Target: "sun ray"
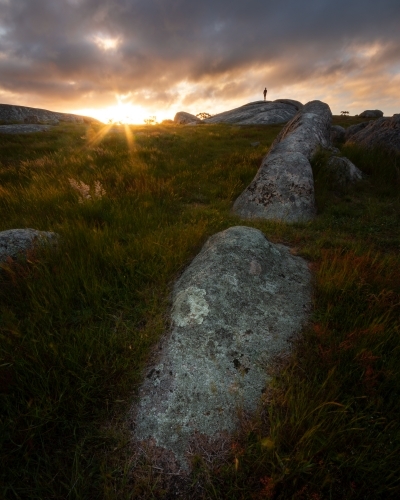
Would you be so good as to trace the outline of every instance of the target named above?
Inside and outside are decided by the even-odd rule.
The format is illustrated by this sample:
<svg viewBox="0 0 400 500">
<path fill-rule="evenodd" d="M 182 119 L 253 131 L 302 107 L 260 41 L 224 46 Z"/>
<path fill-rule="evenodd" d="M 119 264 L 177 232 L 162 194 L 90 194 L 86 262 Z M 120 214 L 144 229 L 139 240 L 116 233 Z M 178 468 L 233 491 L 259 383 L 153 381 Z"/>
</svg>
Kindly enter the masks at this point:
<svg viewBox="0 0 400 500">
<path fill-rule="evenodd" d="M 88 147 L 92 147 L 96 145 L 101 142 L 104 137 L 108 134 L 113 125 L 114 124 L 110 124 L 106 125 L 97 132 L 94 136 L 90 137 L 86 145 Z"/>
<path fill-rule="evenodd" d="M 129 125 L 126 124 L 124 125 L 126 138 L 127 139 L 127 143 L 130 155 L 132 155 L 134 151 L 135 147 L 134 140 L 134 136 L 131 129 Z"/>
</svg>

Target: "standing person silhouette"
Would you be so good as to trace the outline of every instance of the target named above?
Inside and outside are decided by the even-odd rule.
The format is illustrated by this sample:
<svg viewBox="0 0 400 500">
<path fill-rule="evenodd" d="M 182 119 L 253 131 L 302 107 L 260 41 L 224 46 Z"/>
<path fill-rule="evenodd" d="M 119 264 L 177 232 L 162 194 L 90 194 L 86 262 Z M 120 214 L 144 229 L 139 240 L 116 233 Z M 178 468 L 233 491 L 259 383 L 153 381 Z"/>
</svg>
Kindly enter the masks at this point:
<svg viewBox="0 0 400 500">
<path fill-rule="evenodd" d="M 264 97 L 264 101 L 266 101 L 267 89 L 266 87 L 263 92 Z"/>
</svg>

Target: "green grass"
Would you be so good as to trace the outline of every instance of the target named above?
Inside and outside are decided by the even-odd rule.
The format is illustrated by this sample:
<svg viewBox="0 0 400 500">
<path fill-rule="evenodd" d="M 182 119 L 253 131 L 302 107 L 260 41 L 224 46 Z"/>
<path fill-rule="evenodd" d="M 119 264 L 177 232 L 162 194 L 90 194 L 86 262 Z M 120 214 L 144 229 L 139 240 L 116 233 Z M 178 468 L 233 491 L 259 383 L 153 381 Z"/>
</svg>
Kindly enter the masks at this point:
<svg viewBox="0 0 400 500">
<path fill-rule="evenodd" d="M 251 181 L 280 126 L 167 126 L 133 127 L 103 134 L 100 125 L 61 125 L 47 133 L 0 136 L 0 230 L 22 227 L 56 231 L 61 237 L 57 251 L 46 249 L 28 255 L 28 261 L 7 262 L 0 273 L 0 399 L 1 403 L 0 486 L 4 499 L 94 499 L 164 498 L 167 478 L 143 463 L 133 469 L 126 416 L 141 379 L 141 372 L 152 348 L 167 325 L 168 295 L 176 275 L 190 262 L 210 235 L 238 223 L 260 228 L 270 240 L 291 245 L 293 252 L 308 258 L 315 275 L 315 309 L 312 320 L 283 369 L 276 373 L 271 390 L 265 395 L 257 415 L 245 420 L 233 441 L 230 455 L 214 466 L 198 458 L 186 498 L 205 498 L 250 499 L 396 498 L 400 491 L 399 354 L 400 304 L 400 239 L 399 158 L 378 151 L 370 153 L 346 146 L 342 152 L 369 176 L 355 187 L 340 191 L 327 184 L 318 172 L 326 159 L 320 154 L 313 162 L 319 216 L 311 223 L 288 225 L 276 222 L 243 222 L 229 212 L 233 201 Z M 79 203 L 79 193 L 70 186 L 69 178 L 87 184 L 93 193 L 95 182 L 101 182 L 105 195 Z M 351 125 L 357 118 L 335 118 Z"/>
</svg>

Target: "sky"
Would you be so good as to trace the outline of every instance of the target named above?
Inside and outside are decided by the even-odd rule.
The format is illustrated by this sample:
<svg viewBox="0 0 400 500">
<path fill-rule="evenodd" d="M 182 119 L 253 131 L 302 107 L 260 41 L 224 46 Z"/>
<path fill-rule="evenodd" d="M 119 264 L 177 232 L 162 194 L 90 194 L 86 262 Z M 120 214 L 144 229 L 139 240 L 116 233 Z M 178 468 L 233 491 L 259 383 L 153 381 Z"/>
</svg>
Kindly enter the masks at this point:
<svg viewBox="0 0 400 500">
<path fill-rule="evenodd" d="M 145 118 L 172 119 L 177 111 L 215 114 L 263 98 L 262 91 L 267 86 L 269 100 L 285 98 L 307 102 L 316 98 L 329 104 L 334 115 L 347 110 L 352 116 L 366 109 L 381 109 L 387 117 L 400 112 L 400 0 L 235 0 L 0 0 L 0 103 L 28 106 L 89 115 L 106 122 L 111 119 L 140 124 Z"/>
</svg>

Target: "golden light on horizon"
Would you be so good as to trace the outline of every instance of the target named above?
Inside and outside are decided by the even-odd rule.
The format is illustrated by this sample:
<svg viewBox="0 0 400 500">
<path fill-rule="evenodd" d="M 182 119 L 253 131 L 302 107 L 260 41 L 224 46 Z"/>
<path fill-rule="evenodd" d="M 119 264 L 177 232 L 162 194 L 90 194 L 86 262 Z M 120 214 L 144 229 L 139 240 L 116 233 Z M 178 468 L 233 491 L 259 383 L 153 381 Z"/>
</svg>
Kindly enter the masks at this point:
<svg viewBox="0 0 400 500">
<path fill-rule="evenodd" d="M 74 110 L 73 113 L 74 113 L 95 118 L 106 124 L 112 123 L 125 125 L 134 124 L 144 124 L 146 119 L 156 114 L 140 105 L 134 105 L 130 103 L 125 103 L 121 100 L 117 105 L 100 108 L 89 108 Z M 156 115 L 165 115 L 162 112 Z M 156 120 L 159 119 L 159 116 L 156 116 Z M 160 118 L 164 120 L 164 117 Z"/>
</svg>

